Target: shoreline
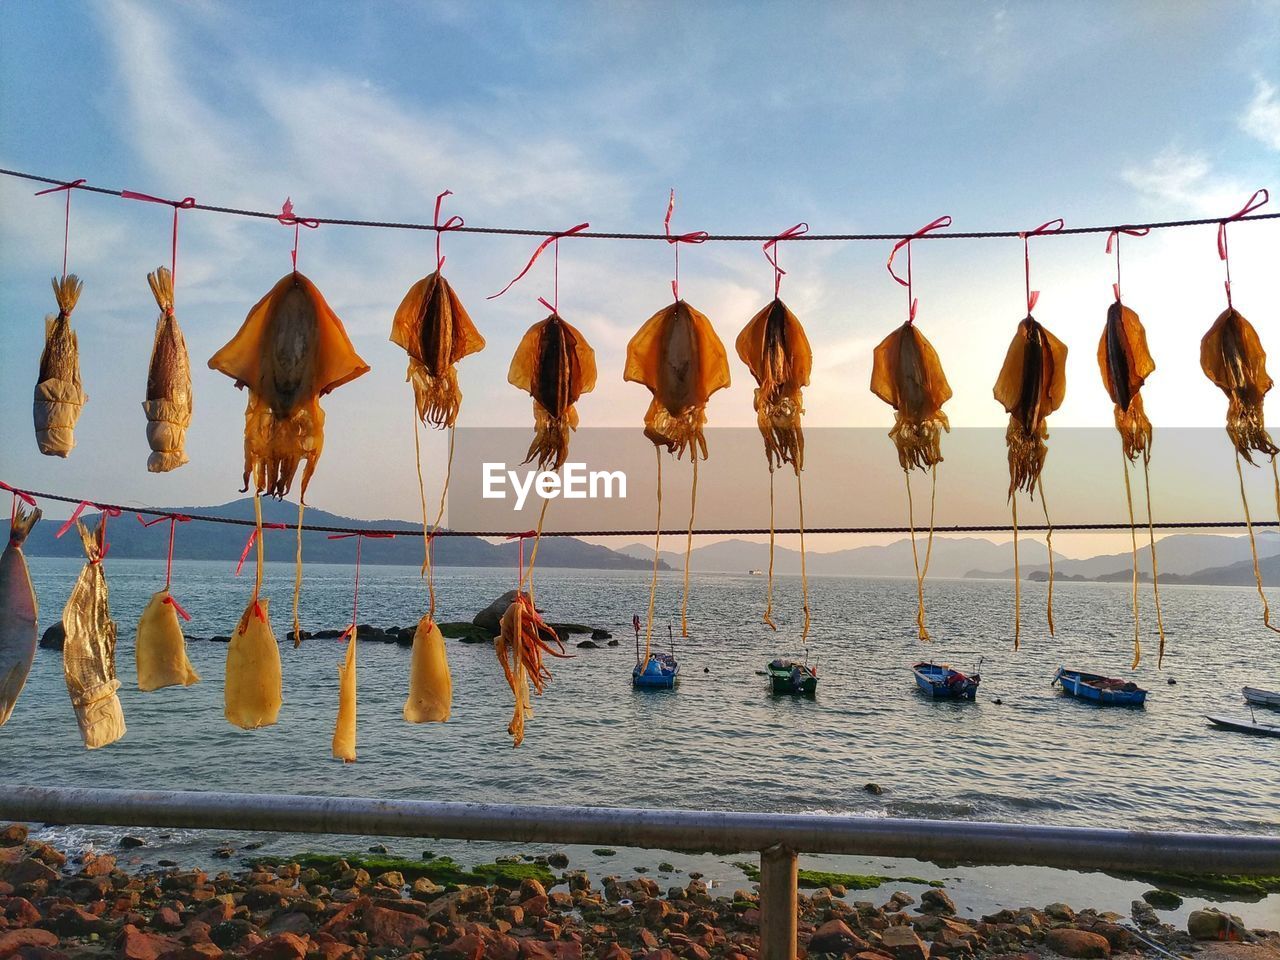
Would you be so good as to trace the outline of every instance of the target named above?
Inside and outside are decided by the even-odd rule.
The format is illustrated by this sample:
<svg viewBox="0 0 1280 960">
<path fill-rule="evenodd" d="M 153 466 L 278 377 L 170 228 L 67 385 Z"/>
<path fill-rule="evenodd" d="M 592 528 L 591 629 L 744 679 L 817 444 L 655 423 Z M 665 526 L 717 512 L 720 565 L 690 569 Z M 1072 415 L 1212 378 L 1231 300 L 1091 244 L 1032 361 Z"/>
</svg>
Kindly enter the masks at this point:
<svg viewBox="0 0 1280 960">
<path fill-rule="evenodd" d="M 747 861 L 729 861 L 743 879 L 738 883 L 691 868 L 696 859 L 647 851 L 577 850 L 500 855 L 481 863 L 472 844 L 466 864 L 445 853 L 418 860 L 396 856 L 382 844 L 367 845 L 364 853 L 267 853 L 268 840 L 224 844 L 210 853 L 218 867 L 164 858 L 147 865 L 148 839 L 119 836 L 114 847 L 48 843 L 22 825 L 0 826 L 0 958 L 57 960 L 112 956 L 133 960 L 219 960 L 224 956 L 257 960 L 362 960 L 369 958 L 555 960 L 650 958 L 654 960 L 754 960 L 758 946 L 758 900 Z M 966 886 L 951 867 L 920 874 L 898 863 L 875 875 L 811 874 L 800 892 L 802 955 L 858 956 L 860 960 L 918 960 L 1036 954 L 1094 957 L 1149 951 L 1144 939 L 1183 955 L 1191 951 L 1222 960 L 1280 958 L 1280 936 L 1231 919 L 1232 907 L 1219 914 L 1197 908 L 1188 915 L 1193 929 L 1255 941 L 1251 944 L 1198 942 L 1188 935 L 1188 923 L 1169 924 L 1168 902 L 1159 912 L 1139 899 L 1128 914 L 1055 902 L 974 913 Z M 1266 907 L 1263 900 L 1265 927 L 1276 928 L 1280 915 Z M 602 875 L 601 860 L 616 868 Z"/>
</svg>

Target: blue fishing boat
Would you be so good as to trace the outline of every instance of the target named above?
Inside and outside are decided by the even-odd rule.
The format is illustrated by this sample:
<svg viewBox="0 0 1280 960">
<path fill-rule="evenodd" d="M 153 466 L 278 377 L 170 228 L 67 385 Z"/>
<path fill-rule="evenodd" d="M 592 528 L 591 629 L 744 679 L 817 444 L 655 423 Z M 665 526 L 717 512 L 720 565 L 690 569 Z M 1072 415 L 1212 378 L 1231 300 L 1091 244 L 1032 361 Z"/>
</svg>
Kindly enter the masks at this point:
<svg viewBox="0 0 1280 960">
<path fill-rule="evenodd" d="M 672 654 L 653 652 L 646 663 L 637 663 L 633 669 L 632 682 L 634 687 L 653 689 L 674 689 L 680 670 L 679 663 Z"/>
<path fill-rule="evenodd" d="M 929 662 L 915 663 L 912 669 L 917 684 L 923 692 L 936 699 L 952 699 L 975 700 L 981 678 L 979 673 L 967 675 L 944 664 L 940 665 Z"/>
<path fill-rule="evenodd" d="M 1144 705 L 1148 692 L 1130 681 L 1072 670 L 1060 667 L 1057 672 L 1052 683 L 1060 684 L 1063 691 L 1067 695 L 1107 706 L 1123 706 L 1140 707 Z"/>
</svg>

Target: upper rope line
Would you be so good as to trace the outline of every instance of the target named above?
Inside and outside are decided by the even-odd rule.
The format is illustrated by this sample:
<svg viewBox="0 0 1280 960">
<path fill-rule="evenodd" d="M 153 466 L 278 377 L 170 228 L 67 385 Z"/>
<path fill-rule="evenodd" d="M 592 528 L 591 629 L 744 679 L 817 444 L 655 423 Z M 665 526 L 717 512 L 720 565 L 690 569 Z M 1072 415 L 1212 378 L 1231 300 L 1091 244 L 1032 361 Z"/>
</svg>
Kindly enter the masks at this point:
<svg viewBox="0 0 1280 960">
<path fill-rule="evenodd" d="M 308 223 L 356 227 L 495 235 L 547 237 L 557 234 L 557 230 L 492 227 L 318 217 L 308 217 Z M 938 240 L 949 239 L 1019 239 L 1026 230 L 1006 230 L 932 233 L 916 238 L 912 231 L 889 233 L 804 234 L 787 237 L 791 241 L 896 241 L 906 239 Z M 1072 227 L 1059 230 L 1051 235 L 1109 234 L 1115 231 L 1150 230 L 1222 224 L 1228 220 L 1235 223 L 1280 218 L 1280 212 L 1229 218 L 1215 217 L 1141 223 L 1125 223 L 1100 226 Z M 130 192 L 91 185 L 82 180 L 62 180 L 0 167 L 0 175 L 53 185 L 62 188 L 124 198 Z M 182 208 L 257 219 L 278 220 L 281 213 L 197 203 Z M 575 237 L 590 239 L 672 241 L 666 233 L 637 233 L 584 231 L 573 233 Z M 777 233 L 743 235 L 707 233 L 704 241 L 727 242 L 764 242 L 776 239 Z"/>
</svg>

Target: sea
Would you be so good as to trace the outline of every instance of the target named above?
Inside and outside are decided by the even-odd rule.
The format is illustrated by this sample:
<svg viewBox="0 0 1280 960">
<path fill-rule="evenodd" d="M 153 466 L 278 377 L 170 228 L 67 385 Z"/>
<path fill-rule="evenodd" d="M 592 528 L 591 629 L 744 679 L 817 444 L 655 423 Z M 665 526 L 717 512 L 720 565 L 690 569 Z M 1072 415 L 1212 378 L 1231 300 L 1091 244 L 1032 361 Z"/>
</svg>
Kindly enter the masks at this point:
<svg viewBox="0 0 1280 960">
<path fill-rule="evenodd" d="M 365 640 L 358 649 L 358 763 L 344 764 L 330 758 L 343 642 L 311 638 L 297 650 L 288 642 L 293 566 L 268 562 L 264 586 L 283 661 L 284 703 L 276 726 L 247 732 L 225 722 L 222 707 L 226 644 L 192 638 L 187 649 L 202 682 L 143 694 L 135 687 L 134 632 L 142 608 L 164 581 L 163 562 L 108 559 L 104 562 L 119 636 L 116 661 L 128 734 L 103 750 L 83 749 L 56 652 L 42 649 L 10 721 L 0 729 L 0 783 L 315 794 L 444 800 L 816 813 L 1280 835 L 1280 740 L 1215 731 L 1204 721 L 1208 712 L 1248 717 L 1241 686 L 1280 688 L 1280 638 L 1263 627 L 1257 593 L 1243 587 L 1162 586 L 1166 646 L 1161 667 L 1149 584 L 1141 588 L 1142 665 L 1132 672 L 1133 614 L 1128 584 L 1060 582 L 1054 593 L 1055 636 L 1046 629 L 1046 584 L 1023 582 L 1021 649 L 1013 646 L 1014 589 L 1012 581 L 930 580 L 925 587 L 930 643 L 916 637 L 914 579 L 810 578 L 811 630 L 803 643 L 801 581 L 793 576 L 774 580 L 774 630 L 763 624 L 767 579 L 745 573 L 692 575 L 685 637 L 680 629 L 681 575 L 664 571 L 658 584 L 654 638 L 659 650 L 673 646 L 683 668 L 676 691 L 634 691 L 629 684 L 636 644 L 631 618 L 648 610 L 649 576 L 643 571 L 536 570 L 536 599 L 546 619 L 608 630 L 618 645 L 579 649 L 575 635 L 528 722 L 524 745 L 514 750 L 506 730 L 513 702 L 491 645 L 447 641 L 454 696 L 449 723 L 413 725 L 403 722 L 410 650 Z M 564 849 L 575 867 L 599 876 L 643 871 L 665 885 L 696 871 L 725 893 L 748 885 L 739 866 L 754 854 L 731 857 L 454 841 L 48 826 L 39 835 L 63 845 L 115 850 L 123 833 L 140 835 L 147 845 L 120 855 L 139 868 L 167 860 L 226 869 L 212 852 L 226 844 L 240 858 L 314 850 L 358 852 L 379 841 L 399 855 L 450 854 L 466 864 Z M 1052 869 L 944 865 L 854 857 L 804 856 L 802 868 L 942 880 L 965 912 L 1062 901 L 1125 913 L 1150 882 Z M 230 634 L 252 591 L 251 563 L 239 578 L 228 563 L 177 560 L 172 593 L 193 618 L 184 628 L 194 638 Z M 416 567 L 365 565 L 360 569 L 357 621 L 385 628 L 413 626 L 426 611 L 427 593 Z M 307 631 L 342 628 L 353 619 L 354 566 L 307 565 L 301 619 Z M 466 620 L 516 583 L 512 569 L 439 568 L 437 621 Z M 1151 691 L 1145 709 L 1104 709 L 1064 697 L 1050 682 L 1060 665 L 1131 678 Z M 909 666 L 926 658 L 982 674 L 975 703 L 934 702 L 917 691 Z M 82 563 L 67 559 L 31 558 L 42 630 L 58 619 Z M 780 655 L 816 663 L 820 680 L 813 699 L 772 696 L 763 669 Z M 1191 908 L 1218 901 L 1250 923 L 1280 928 L 1280 894 L 1260 899 L 1197 895 L 1162 916 L 1179 923 Z M 894 890 L 922 891 L 918 884 L 899 882 L 849 896 L 881 902 Z"/>
</svg>

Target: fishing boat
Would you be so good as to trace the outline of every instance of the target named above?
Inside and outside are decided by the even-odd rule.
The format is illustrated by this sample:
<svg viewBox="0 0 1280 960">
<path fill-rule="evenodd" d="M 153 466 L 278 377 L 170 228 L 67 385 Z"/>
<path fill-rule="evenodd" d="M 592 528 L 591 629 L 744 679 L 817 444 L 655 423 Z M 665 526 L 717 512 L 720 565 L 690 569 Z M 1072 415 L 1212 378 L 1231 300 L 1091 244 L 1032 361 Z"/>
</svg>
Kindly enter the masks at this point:
<svg viewBox="0 0 1280 960">
<path fill-rule="evenodd" d="M 1272 708 L 1280 710 L 1280 692 L 1272 691 L 1246 686 L 1242 690 L 1245 700 L 1250 704 Z"/>
<path fill-rule="evenodd" d="M 1060 667 L 1051 683 L 1060 684 L 1064 693 L 1070 696 L 1109 706 L 1128 706 L 1139 707 L 1144 705 L 1148 692 L 1130 681 L 1072 670 Z"/>
<path fill-rule="evenodd" d="M 917 684 L 923 692 L 936 699 L 960 699 L 972 701 L 976 699 L 976 695 L 981 679 L 980 674 L 976 672 L 971 675 L 967 675 L 944 664 L 940 665 L 929 662 L 920 662 L 913 665 L 912 670 Z"/>
<path fill-rule="evenodd" d="M 641 621 L 638 615 L 634 615 L 633 620 L 636 642 L 636 662 L 633 668 L 632 677 L 632 687 L 643 689 L 674 689 L 681 669 L 675 654 L 673 632 L 668 626 L 670 652 L 659 652 L 650 650 L 646 659 L 642 654 L 640 644 Z"/>
<path fill-rule="evenodd" d="M 1239 732 L 1267 736 L 1280 737 L 1280 724 L 1269 724 L 1257 722 L 1256 717 L 1251 720 L 1238 719 L 1207 714 L 1206 718 L 1214 727 Z"/>
<path fill-rule="evenodd" d="M 770 677 L 772 692 L 776 694 L 805 695 L 811 696 L 815 693 L 818 680 L 817 675 L 817 668 L 794 661 L 780 659 L 776 659 L 768 664 L 768 673 Z"/>
</svg>

